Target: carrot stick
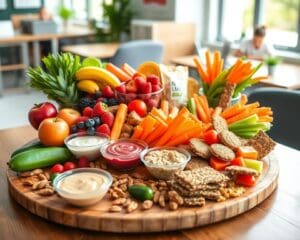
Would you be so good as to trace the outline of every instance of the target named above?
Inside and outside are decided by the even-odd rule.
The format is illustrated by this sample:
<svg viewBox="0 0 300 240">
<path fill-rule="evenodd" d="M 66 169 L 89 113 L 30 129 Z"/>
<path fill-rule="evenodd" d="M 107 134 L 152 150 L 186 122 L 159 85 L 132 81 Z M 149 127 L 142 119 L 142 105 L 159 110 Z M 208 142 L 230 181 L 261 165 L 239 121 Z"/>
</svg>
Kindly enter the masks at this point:
<svg viewBox="0 0 300 240">
<path fill-rule="evenodd" d="M 133 135 L 132 134 L 131 139 L 139 139 L 143 132 L 143 128 L 139 125 L 135 127 Z"/>
<path fill-rule="evenodd" d="M 211 117 L 209 108 L 207 100 L 205 96 L 203 95 L 204 96 L 199 96 L 198 99 L 204 111 L 207 118 L 207 120 L 209 122 L 203 122 L 206 123 L 210 122 L 211 121 Z"/>
<path fill-rule="evenodd" d="M 244 109 L 254 109 L 259 107 L 260 106 L 259 102 L 255 102 L 247 105 L 244 105 Z"/>
<path fill-rule="evenodd" d="M 221 59 L 219 64 L 218 67 L 218 75 L 222 72 L 223 68 L 224 61 L 225 60 Z"/>
<path fill-rule="evenodd" d="M 211 80 L 214 80 L 218 74 L 218 68 L 220 67 L 218 67 L 220 59 L 220 53 L 219 51 L 215 51 L 213 54 L 213 59 L 212 72 L 213 72 L 212 76 L 213 74 L 212 78 L 214 78 Z"/>
<path fill-rule="evenodd" d="M 118 139 L 120 136 L 121 130 L 126 119 L 128 108 L 126 104 L 120 104 L 117 110 L 116 116 L 114 122 L 111 133 L 111 139 L 114 140 Z"/>
<path fill-rule="evenodd" d="M 237 103 L 232 106 L 224 110 L 221 114 L 222 117 L 226 119 L 231 117 L 237 114 L 238 112 L 242 107 L 240 103 Z"/>
<path fill-rule="evenodd" d="M 226 119 L 227 123 L 230 124 L 237 121 L 241 120 L 248 117 L 253 114 L 253 112 L 247 109 L 248 110 L 245 110 L 239 114 L 236 115 L 228 119 Z"/>
<path fill-rule="evenodd" d="M 206 123 L 209 122 L 204 110 L 201 105 L 200 100 L 199 102 L 198 95 L 196 94 L 194 94 L 194 98 L 196 109 L 197 114 L 199 119 L 200 120 Z"/>
<path fill-rule="evenodd" d="M 200 62 L 199 58 L 194 58 L 193 60 L 197 68 L 198 72 L 200 76 L 204 82 L 208 83 L 208 76 L 206 72 L 204 70 Z"/>
<path fill-rule="evenodd" d="M 125 63 L 121 65 L 121 69 L 125 72 L 131 77 L 136 73 L 136 70 L 129 65 L 130 64 Z"/>
<path fill-rule="evenodd" d="M 144 130 L 143 133 L 139 139 L 143 140 L 153 131 L 154 127 L 157 122 L 157 120 L 151 116 L 149 115 L 142 121 L 141 126 L 143 129 Z"/>
<path fill-rule="evenodd" d="M 167 115 L 166 115 L 161 111 L 160 111 L 156 108 L 155 107 L 153 108 L 152 109 L 150 113 L 154 116 L 159 118 L 163 121 L 166 121 L 167 119 Z"/>
<path fill-rule="evenodd" d="M 169 113 L 169 105 L 168 101 L 164 100 L 162 100 L 161 103 L 161 108 L 165 115 L 167 116 Z"/>
<path fill-rule="evenodd" d="M 208 83 L 211 83 L 213 79 L 211 78 L 213 77 L 212 74 L 212 65 L 210 57 L 210 53 L 211 52 L 207 51 L 205 53 L 206 62 L 206 66 L 208 78 Z"/>
<path fill-rule="evenodd" d="M 242 94 L 240 100 L 241 105 L 244 105 L 248 102 L 248 98 L 246 94 Z"/>
<path fill-rule="evenodd" d="M 121 69 L 116 66 L 115 65 L 111 63 L 107 63 L 106 66 L 106 70 L 107 70 L 113 74 L 117 77 L 118 77 L 121 82 L 124 82 L 132 78 L 131 77 L 130 75 L 129 75 Z"/>
<path fill-rule="evenodd" d="M 267 116 L 262 116 L 264 117 L 259 117 L 259 120 L 257 121 L 262 122 L 272 122 L 273 121 L 273 117 Z"/>
<path fill-rule="evenodd" d="M 168 126 L 168 125 L 164 123 L 160 123 L 157 128 L 156 128 L 145 138 L 145 142 L 149 143 L 148 144 L 160 137 L 160 136 L 164 134 L 164 132 L 167 130 Z"/>
<path fill-rule="evenodd" d="M 230 72 L 227 77 L 227 79 L 229 82 L 232 77 L 232 75 L 234 75 L 236 71 L 236 69 L 238 69 L 242 64 L 243 63 L 241 59 L 237 59 L 236 63 L 234 64 Z"/>
<path fill-rule="evenodd" d="M 174 106 L 173 106 L 169 115 L 169 117 L 173 118 L 173 119 L 177 116 L 179 111 L 178 107 Z"/>
<path fill-rule="evenodd" d="M 186 142 L 190 139 L 193 138 L 197 137 L 201 137 L 203 134 L 202 129 L 200 128 L 191 128 L 191 129 L 186 132 L 186 133 L 179 136 L 180 137 L 175 137 L 173 138 L 164 145 L 167 146 L 174 146 L 185 143 Z"/>
</svg>

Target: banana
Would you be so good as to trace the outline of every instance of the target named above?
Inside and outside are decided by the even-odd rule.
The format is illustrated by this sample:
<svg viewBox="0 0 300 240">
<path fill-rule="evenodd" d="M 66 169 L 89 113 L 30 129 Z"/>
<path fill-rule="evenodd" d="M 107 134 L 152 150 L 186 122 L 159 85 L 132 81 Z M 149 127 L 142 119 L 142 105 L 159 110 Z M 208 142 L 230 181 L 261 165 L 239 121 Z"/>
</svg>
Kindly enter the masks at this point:
<svg viewBox="0 0 300 240">
<path fill-rule="evenodd" d="M 96 82 L 95 82 L 91 80 L 82 80 L 77 83 L 77 88 L 82 91 L 89 93 L 94 94 L 94 93 L 99 91 L 99 87 Z"/>
<path fill-rule="evenodd" d="M 80 69 L 76 72 L 76 79 L 79 80 L 79 81 L 88 79 L 101 82 L 104 85 L 108 85 L 114 88 L 120 85 L 120 82 L 118 78 L 107 70 L 102 68 L 89 66 L 88 67 L 84 67 Z"/>
</svg>

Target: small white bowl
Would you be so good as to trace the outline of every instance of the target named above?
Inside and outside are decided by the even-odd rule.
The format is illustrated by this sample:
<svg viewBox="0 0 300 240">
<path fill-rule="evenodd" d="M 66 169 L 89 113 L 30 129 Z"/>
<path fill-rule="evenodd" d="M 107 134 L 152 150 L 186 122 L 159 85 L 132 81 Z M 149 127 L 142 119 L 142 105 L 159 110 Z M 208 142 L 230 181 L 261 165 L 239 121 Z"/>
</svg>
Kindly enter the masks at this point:
<svg viewBox="0 0 300 240">
<path fill-rule="evenodd" d="M 53 186 L 55 190 L 58 194 L 60 196 L 68 202 L 73 205 L 81 207 L 84 207 L 96 204 L 98 202 L 105 196 L 109 189 L 111 185 L 113 180 L 112 175 L 108 172 L 100 169 L 92 168 L 78 168 L 80 169 L 75 169 L 67 171 L 61 174 L 55 178 L 53 182 Z M 72 176 L 76 174 L 80 174 L 81 173 L 93 173 L 98 175 L 102 177 L 104 180 L 103 184 L 98 188 L 96 190 L 85 193 L 71 193 L 70 191 L 66 191 L 62 189 L 61 188 L 61 184 L 64 179 L 70 176 Z"/>
</svg>

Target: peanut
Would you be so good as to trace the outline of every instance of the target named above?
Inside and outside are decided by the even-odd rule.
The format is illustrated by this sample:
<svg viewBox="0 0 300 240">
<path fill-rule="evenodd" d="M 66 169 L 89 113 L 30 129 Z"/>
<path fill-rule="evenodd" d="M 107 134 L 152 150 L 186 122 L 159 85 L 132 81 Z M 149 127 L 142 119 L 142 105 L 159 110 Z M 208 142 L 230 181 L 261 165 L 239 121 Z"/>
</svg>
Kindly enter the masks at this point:
<svg viewBox="0 0 300 240">
<path fill-rule="evenodd" d="M 36 175 L 43 173 L 43 170 L 41 169 L 33 169 L 35 170 L 31 171 L 31 176 Z"/>
<path fill-rule="evenodd" d="M 117 198 L 119 199 L 115 199 L 112 203 L 112 205 L 122 205 L 128 200 L 125 198 Z"/>
<path fill-rule="evenodd" d="M 127 209 L 127 213 L 130 213 L 134 211 L 138 208 L 138 203 L 134 201 L 130 201 L 132 202 L 128 205 Z"/>
<path fill-rule="evenodd" d="M 42 196 L 49 196 L 54 194 L 54 190 L 51 188 L 43 188 L 45 189 L 41 189 L 37 191 L 38 194 Z"/>
<path fill-rule="evenodd" d="M 44 188 L 48 185 L 48 180 L 44 180 L 37 182 L 32 185 L 32 190 L 36 190 Z"/>
<path fill-rule="evenodd" d="M 169 204 L 169 209 L 172 210 L 177 210 L 178 208 L 178 204 L 176 202 L 170 201 Z"/>
<path fill-rule="evenodd" d="M 160 195 L 160 192 L 158 191 L 156 191 L 154 195 L 153 201 L 154 203 L 158 203 Z"/>
<path fill-rule="evenodd" d="M 149 210 L 151 207 L 152 209 L 153 203 L 151 200 L 147 200 L 143 202 L 142 207 L 143 210 Z"/>
<path fill-rule="evenodd" d="M 115 205 L 114 205 L 110 207 L 109 210 L 111 212 L 121 212 L 122 211 L 122 207 Z"/>
</svg>

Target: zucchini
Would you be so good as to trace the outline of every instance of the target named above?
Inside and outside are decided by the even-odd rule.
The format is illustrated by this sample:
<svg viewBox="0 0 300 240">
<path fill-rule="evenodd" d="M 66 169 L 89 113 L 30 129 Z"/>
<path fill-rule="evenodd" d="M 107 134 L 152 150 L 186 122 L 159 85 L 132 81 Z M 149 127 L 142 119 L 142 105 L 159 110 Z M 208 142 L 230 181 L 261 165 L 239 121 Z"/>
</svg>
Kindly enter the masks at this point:
<svg viewBox="0 0 300 240">
<path fill-rule="evenodd" d="M 42 168 L 46 167 L 51 166 L 57 163 L 62 163 L 70 159 L 72 156 L 71 152 L 66 148 L 64 147 L 44 147 L 46 148 L 33 149 L 19 153 L 12 157 L 8 163 L 9 167 L 13 170 L 19 172 L 32 170 L 38 168 Z"/>
<path fill-rule="evenodd" d="M 11 154 L 11 158 L 15 156 L 15 155 L 28 150 L 38 148 L 44 147 L 44 146 L 40 141 L 36 139 L 37 140 L 34 140 L 28 143 L 17 149 Z"/>
<path fill-rule="evenodd" d="M 148 200 L 152 200 L 154 195 L 153 192 L 153 191 L 150 187 L 137 185 L 133 185 L 128 188 L 128 192 L 135 198 L 142 201 Z"/>
</svg>

